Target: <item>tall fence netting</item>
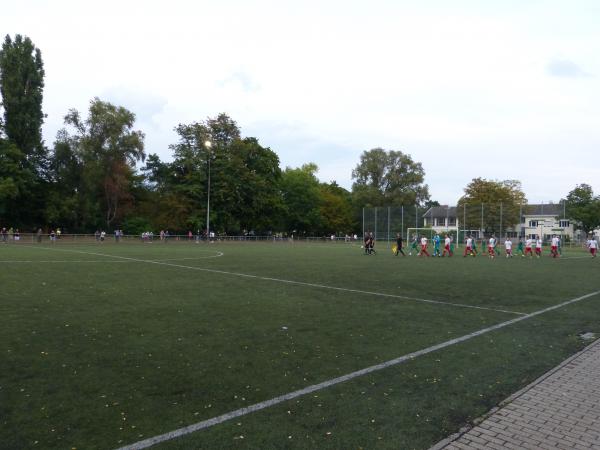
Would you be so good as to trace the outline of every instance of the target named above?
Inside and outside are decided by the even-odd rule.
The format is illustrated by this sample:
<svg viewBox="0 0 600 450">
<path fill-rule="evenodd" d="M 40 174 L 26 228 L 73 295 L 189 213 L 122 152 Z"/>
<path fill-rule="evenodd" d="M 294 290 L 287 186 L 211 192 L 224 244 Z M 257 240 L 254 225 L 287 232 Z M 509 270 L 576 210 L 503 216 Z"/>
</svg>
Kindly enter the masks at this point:
<svg viewBox="0 0 600 450">
<path fill-rule="evenodd" d="M 478 239 L 486 239 L 492 236 L 502 239 L 509 238 L 514 240 L 539 237 L 546 242 L 554 236 L 560 236 L 564 242 L 586 239 L 575 228 L 573 223 L 567 218 L 565 203 L 555 204 L 530 205 L 497 203 L 463 203 L 453 206 L 422 207 L 413 205 L 363 208 L 362 233 L 372 233 L 377 240 L 392 241 L 399 234 L 405 239 L 411 239 L 415 236 L 424 235 L 429 238 L 434 234 L 449 235 L 459 244 L 469 236 Z"/>
</svg>

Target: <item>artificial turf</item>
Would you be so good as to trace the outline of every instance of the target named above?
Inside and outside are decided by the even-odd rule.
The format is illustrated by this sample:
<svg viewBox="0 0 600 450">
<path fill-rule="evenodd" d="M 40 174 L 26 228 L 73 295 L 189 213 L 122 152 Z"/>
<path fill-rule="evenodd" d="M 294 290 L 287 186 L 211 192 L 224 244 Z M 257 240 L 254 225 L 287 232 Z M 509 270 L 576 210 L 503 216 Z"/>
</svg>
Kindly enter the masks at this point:
<svg viewBox="0 0 600 450">
<path fill-rule="evenodd" d="M 527 314 L 599 290 L 599 263 L 578 250 L 566 251 L 563 259 L 443 258 L 395 257 L 383 246 L 377 255 L 365 256 L 356 244 L 255 243 L 140 243 L 68 244 L 60 242 L 54 245 L 0 245 L 2 288 L 0 296 L 0 448 L 109 449 L 126 445 L 382 362 L 518 317 L 492 308 Z M 584 331 L 600 332 L 599 294 L 585 300 L 382 370 L 156 446 L 160 449 L 216 448 L 426 448 L 481 414 L 582 347 L 578 334 Z M 478 309 L 420 302 L 399 296 L 436 300 L 491 309 Z"/>
</svg>

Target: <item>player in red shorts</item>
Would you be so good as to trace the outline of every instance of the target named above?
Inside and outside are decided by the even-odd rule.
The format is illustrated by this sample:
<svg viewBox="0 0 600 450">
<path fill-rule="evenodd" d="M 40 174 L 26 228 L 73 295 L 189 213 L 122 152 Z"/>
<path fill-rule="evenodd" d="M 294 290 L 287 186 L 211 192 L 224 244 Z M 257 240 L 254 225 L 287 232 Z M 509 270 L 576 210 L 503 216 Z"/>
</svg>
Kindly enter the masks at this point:
<svg viewBox="0 0 600 450">
<path fill-rule="evenodd" d="M 453 254 L 451 248 L 451 240 L 450 238 L 446 233 L 445 238 L 445 246 L 442 255 L 443 258 L 447 252 L 449 257 L 453 256 Z"/>
<path fill-rule="evenodd" d="M 505 248 L 506 256 L 507 258 L 511 258 L 513 257 L 512 250 L 512 240 L 511 240 L 507 237 L 505 241 Z"/>
<path fill-rule="evenodd" d="M 468 236 L 466 240 L 466 245 L 465 250 L 463 256 L 466 257 L 469 255 L 473 255 L 474 257 L 473 250 L 473 240 L 471 236 Z"/>
<path fill-rule="evenodd" d="M 525 252 L 524 256 L 526 256 L 529 254 L 530 257 L 533 257 L 532 246 L 532 240 L 533 239 L 530 238 L 526 239 L 525 248 Z"/>
<path fill-rule="evenodd" d="M 429 257 L 430 255 L 427 250 L 427 243 L 428 241 L 426 237 L 424 236 L 422 236 L 421 241 L 421 250 L 419 254 L 421 257 L 421 255 L 425 255 Z"/>
<path fill-rule="evenodd" d="M 553 258 L 557 258 L 558 256 L 558 245 L 559 239 L 556 235 L 552 237 L 551 244 L 551 255 Z"/>
<path fill-rule="evenodd" d="M 494 249 L 496 245 L 496 240 L 495 236 L 493 236 L 489 239 L 488 246 L 488 255 L 492 260 L 495 256 L 495 251 Z"/>
<path fill-rule="evenodd" d="M 535 243 L 535 253 L 538 259 L 539 257 L 540 259 L 542 252 L 542 248 L 543 242 L 539 235 Z"/>
<path fill-rule="evenodd" d="M 592 236 L 592 237 L 588 242 L 587 244 L 590 252 L 593 258 L 595 258 L 597 253 L 598 245 L 598 243 L 596 239 Z"/>
</svg>

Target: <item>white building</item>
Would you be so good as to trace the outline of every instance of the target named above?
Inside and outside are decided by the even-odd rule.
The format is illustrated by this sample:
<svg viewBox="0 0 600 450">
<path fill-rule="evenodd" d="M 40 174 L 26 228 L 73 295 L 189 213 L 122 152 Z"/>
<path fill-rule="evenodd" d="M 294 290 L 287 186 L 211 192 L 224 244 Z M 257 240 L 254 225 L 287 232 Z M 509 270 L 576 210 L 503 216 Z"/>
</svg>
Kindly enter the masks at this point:
<svg viewBox="0 0 600 450">
<path fill-rule="evenodd" d="M 429 208 L 423 215 L 424 227 L 431 228 L 437 233 L 452 232 L 458 232 L 459 228 L 459 221 L 457 215 L 457 207 L 439 206 Z"/>
<path fill-rule="evenodd" d="M 566 239 L 571 240 L 577 236 L 571 220 L 565 217 L 564 205 L 560 204 L 530 204 L 523 207 L 520 228 L 521 232 L 521 236 L 534 238 L 537 236 L 541 236 L 543 240 L 549 240 L 554 235 L 562 236 L 563 241 Z"/>
</svg>

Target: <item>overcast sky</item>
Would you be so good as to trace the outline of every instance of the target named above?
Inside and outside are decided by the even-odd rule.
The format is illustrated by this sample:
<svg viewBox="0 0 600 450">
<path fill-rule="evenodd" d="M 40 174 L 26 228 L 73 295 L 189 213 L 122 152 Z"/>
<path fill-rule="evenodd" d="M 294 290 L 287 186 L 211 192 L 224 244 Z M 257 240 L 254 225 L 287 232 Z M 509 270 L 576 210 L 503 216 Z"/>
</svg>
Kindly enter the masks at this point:
<svg viewBox="0 0 600 450">
<path fill-rule="evenodd" d="M 578 183 L 589 183 L 600 193 L 600 1 L 580 1 L 398 1 L 308 0 L 240 1 L 35 1 L 21 0 L 1 4 L 0 33 L 28 35 L 42 52 L 46 73 L 44 109 L 48 116 L 44 129 L 45 141 L 51 145 L 69 108 L 85 112 L 93 96 L 125 106 L 137 115 L 137 127 L 146 133 L 146 153 L 158 153 L 163 160 L 172 160 L 168 145 L 177 141 L 173 128 L 179 123 L 197 122 L 226 111 L 238 124 L 244 136 L 254 136 L 280 156 L 282 168 L 314 161 L 319 167 L 318 178 L 351 188 L 351 173 L 363 151 L 376 147 L 403 151 L 422 163 L 433 200 L 454 204 L 471 178 L 519 179 L 530 202 L 559 201 Z"/>
</svg>

